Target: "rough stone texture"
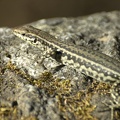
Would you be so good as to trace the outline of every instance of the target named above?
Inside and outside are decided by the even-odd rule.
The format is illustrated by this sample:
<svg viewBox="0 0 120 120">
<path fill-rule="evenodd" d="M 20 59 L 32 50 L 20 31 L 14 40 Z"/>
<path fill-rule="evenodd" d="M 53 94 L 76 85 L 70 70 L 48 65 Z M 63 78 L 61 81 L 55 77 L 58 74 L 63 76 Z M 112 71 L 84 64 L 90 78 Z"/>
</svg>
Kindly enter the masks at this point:
<svg viewBox="0 0 120 120">
<path fill-rule="evenodd" d="M 103 83 L 99 83 L 94 80 L 93 79 L 81 74 L 78 70 L 72 69 L 68 66 L 65 66 L 56 70 L 55 67 L 60 64 L 52 57 L 47 58 L 41 62 L 42 50 L 34 47 L 14 36 L 10 28 L 0 28 L 0 57 L 1 55 L 0 64 L 0 105 L 1 109 L 0 112 L 1 118 L 10 119 L 29 119 L 36 120 L 34 119 L 45 120 L 62 120 L 66 119 L 73 120 L 97 120 L 95 119 L 104 120 L 110 120 L 111 115 L 111 111 L 107 105 L 111 103 L 108 101 L 112 99 L 109 93 L 111 86 L 107 84 Z M 48 32 L 67 44 L 68 43 L 75 44 L 78 48 L 82 45 L 102 52 L 103 53 L 120 60 L 120 12 L 114 11 L 116 12 L 100 13 L 90 15 L 85 17 L 69 18 L 59 18 L 47 19 L 40 20 L 31 24 L 33 26 Z M 118 108 L 114 113 L 114 118 L 120 118 L 120 112 Z"/>
</svg>

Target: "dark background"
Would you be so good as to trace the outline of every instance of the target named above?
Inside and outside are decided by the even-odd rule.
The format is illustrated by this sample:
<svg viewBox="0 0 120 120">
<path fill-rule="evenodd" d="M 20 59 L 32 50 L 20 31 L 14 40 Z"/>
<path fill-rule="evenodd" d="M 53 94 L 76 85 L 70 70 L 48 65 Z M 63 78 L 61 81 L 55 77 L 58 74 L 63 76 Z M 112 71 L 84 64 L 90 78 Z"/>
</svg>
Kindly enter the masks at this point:
<svg viewBox="0 0 120 120">
<path fill-rule="evenodd" d="M 75 17 L 80 16 L 87 15 L 98 12 L 107 11 L 119 10 L 120 8 L 120 0 L 0 0 L 0 27 L 6 26 L 11 27 L 12 27 L 25 24 L 28 23 L 41 19 L 45 18 L 60 17 Z"/>
</svg>

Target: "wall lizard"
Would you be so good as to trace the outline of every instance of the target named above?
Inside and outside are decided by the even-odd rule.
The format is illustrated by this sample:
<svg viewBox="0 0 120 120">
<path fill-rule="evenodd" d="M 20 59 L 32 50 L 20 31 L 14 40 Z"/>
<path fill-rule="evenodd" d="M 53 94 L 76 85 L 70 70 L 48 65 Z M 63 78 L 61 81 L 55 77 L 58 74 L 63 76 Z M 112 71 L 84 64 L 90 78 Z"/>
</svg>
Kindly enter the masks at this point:
<svg viewBox="0 0 120 120">
<path fill-rule="evenodd" d="M 44 46 L 47 52 L 45 53 L 49 53 L 52 51 L 58 51 L 58 50 L 62 52 L 61 61 L 62 61 L 64 65 L 69 65 L 69 66 L 79 70 L 86 75 L 96 79 L 100 81 L 107 82 L 111 82 L 120 81 L 120 62 L 115 59 L 108 56 L 104 54 L 86 47 L 82 46 L 81 45 L 79 49 L 75 47 L 77 46 L 72 45 L 68 45 L 64 43 L 57 39 L 53 36 L 48 33 L 41 30 L 33 27 L 31 26 L 24 26 L 22 27 L 14 28 L 13 31 L 14 34 L 20 38 L 31 43 L 31 44 L 36 46 L 37 47 L 42 49 L 42 45 Z"/>
</svg>

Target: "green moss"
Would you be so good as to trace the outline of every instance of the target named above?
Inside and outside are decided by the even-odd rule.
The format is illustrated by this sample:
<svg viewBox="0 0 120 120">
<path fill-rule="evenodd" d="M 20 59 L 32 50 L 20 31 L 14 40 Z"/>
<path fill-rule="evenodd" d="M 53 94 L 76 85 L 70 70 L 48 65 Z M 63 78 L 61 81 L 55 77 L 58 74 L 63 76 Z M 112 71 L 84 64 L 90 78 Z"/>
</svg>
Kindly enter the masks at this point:
<svg viewBox="0 0 120 120">
<path fill-rule="evenodd" d="M 30 82 L 30 84 L 34 85 L 40 88 L 40 89 L 44 89 L 46 92 L 46 94 L 53 95 L 57 100 L 58 108 L 61 112 L 62 115 L 64 119 L 66 119 L 70 120 L 71 118 L 71 116 L 77 120 L 81 119 L 84 120 L 98 120 L 91 115 L 92 111 L 97 107 L 90 104 L 90 101 L 92 97 L 92 95 L 97 93 L 102 94 L 108 94 L 111 87 L 109 84 L 107 84 L 99 82 L 93 82 L 91 86 L 87 86 L 85 91 L 80 90 L 73 93 L 72 90 L 73 89 L 71 84 L 71 80 L 55 78 L 53 76 L 50 72 L 45 72 L 41 75 L 40 75 L 39 79 L 34 79 L 25 73 L 18 69 L 10 62 L 11 63 L 7 64 L 7 69 L 11 69 L 12 70 L 17 74 L 26 79 Z"/>
<path fill-rule="evenodd" d="M 39 80 L 35 80 L 33 81 L 34 85 L 38 86 L 39 88 L 43 89 L 49 94 L 55 94 L 53 95 L 58 94 L 66 94 L 70 93 L 71 89 L 71 87 L 70 80 L 64 80 L 56 78 L 57 79 L 53 78 L 53 77 L 51 73 L 49 72 L 45 72 L 40 76 Z"/>
<path fill-rule="evenodd" d="M 70 80 L 66 80 L 58 79 L 53 78 L 52 74 L 48 72 L 44 72 L 39 79 L 34 81 L 34 84 L 40 88 L 45 90 L 49 94 L 51 94 L 55 96 L 57 100 L 59 110 L 62 112 L 62 117 L 63 115 L 64 119 L 71 119 L 71 118 L 68 114 L 68 113 L 73 115 L 76 120 L 82 119 L 83 120 L 97 120 L 91 114 L 91 113 L 95 108 L 95 106 L 93 106 L 90 104 L 90 100 L 92 95 L 93 94 L 89 93 L 85 95 L 85 91 L 83 91 L 75 92 L 73 95 L 72 91 L 72 87 L 71 82 Z"/>
</svg>

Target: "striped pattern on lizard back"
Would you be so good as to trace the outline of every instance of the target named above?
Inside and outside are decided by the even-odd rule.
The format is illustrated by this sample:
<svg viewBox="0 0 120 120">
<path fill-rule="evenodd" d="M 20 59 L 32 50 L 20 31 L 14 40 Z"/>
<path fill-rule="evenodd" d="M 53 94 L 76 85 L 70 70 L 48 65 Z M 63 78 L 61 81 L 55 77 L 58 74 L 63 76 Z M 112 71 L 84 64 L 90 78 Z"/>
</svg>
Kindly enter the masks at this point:
<svg viewBox="0 0 120 120">
<path fill-rule="evenodd" d="M 120 62 L 104 54 L 97 51 L 95 51 L 89 48 L 83 47 L 85 46 L 80 46 L 80 48 L 75 47 L 77 46 L 72 45 L 68 45 L 64 43 L 57 39 L 53 36 L 48 33 L 41 30 L 33 27 L 31 26 L 24 26 L 22 27 L 14 28 L 13 31 L 14 34 L 20 38 L 31 43 L 31 44 L 36 46 L 36 47 L 40 48 L 40 45 L 43 45 L 47 47 L 48 49 L 53 50 L 58 50 L 62 52 L 62 56 L 61 59 L 63 63 L 63 64 L 68 65 L 76 69 L 78 69 L 83 73 L 87 75 L 100 81 L 107 82 L 111 82 L 120 81 Z"/>
</svg>

